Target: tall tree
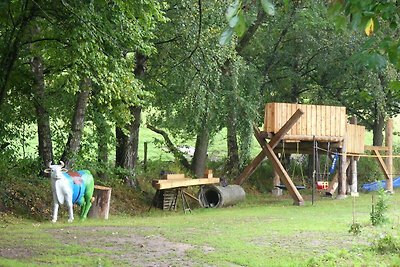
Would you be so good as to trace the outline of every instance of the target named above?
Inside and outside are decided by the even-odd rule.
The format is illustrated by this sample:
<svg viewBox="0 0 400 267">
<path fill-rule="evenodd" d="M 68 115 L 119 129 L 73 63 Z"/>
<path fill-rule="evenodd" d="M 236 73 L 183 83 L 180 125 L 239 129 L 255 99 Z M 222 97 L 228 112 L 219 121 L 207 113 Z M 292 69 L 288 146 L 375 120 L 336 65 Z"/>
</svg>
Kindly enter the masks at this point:
<svg viewBox="0 0 400 267">
<path fill-rule="evenodd" d="M 142 87 L 132 72 L 135 60 L 130 57 L 123 57 L 133 51 L 142 51 L 145 55 L 154 52 L 151 40 L 154 36 L 153 32 L 156 24 L 164 20 L 161 10 L 163 4 L 156 2 L 115 2 L 99 1 L 95 3 L 85 3 L 77 1 L 28 1 L 9 1 L 1 3 L 0 34 L 0 48 L 2 67 L 5 71 L 0 74 L 1 99 L 0 109 L 2 114 L 11 114 L 1 108 L 4 103 L 12 110 L 18 110 L 17 105 L 27 113 L 32 104 L 27 96 L 33 95 L 36 104 L 38 122 L 46 124 L 41 120 L 52 121 L 52 129 L 55 143 L 55 155 L 61 155 L 65 149 L 64 158 L 70 153 L 78 154 L 80 136 L 83 130 L 84 108 L 87 103 L 87 91 L 80 88 L 80 81 L 89 79 L 96 88 L 101 88 L 96 97 L 103 110 L 110 112 L 108 118 L 114 121 L 126 121 L 129 107 L 138 103 Z M 28 75 L 26 62 L 33 58 L 31 67 L 35 75 Z M 29 30 L 34 26 L 40 29 L 40 33 L 31 37 Z M 14 115 L 4 119 L 1 115 L 3 121 L 10 124 L 15 123 Z M 64 144 L 69 132 L 71 133 L 66 149 Z M 32 89 L 25 85 L 31 83 L 32 76 L 34 81 Z M 10 134 L 0 140 L 13 139 Z M 73 113 L 76 109 L 74 120 L 70 123 Z M 9 102 L 3 101 L 7 94 Z M 48 116 L 42 116 L 43 112 L 47 112 Z M 52 140 L 47 134 L 46 140 Z M 28 101 L 21 105 L 21 100 Z M 9 133 L 5 129 L 0 132 Z M 19 98 L 20 94 L 26 97 Z"/>
<path fill-rule="evenodd" d="M 122 167 L 128 170 L 134 171 L 136 164 L 138 156 L 139 132 L 142 108 L 138 105 L 134 105 L 129 108 L 131 116 L 132 116 L 128 125 L 124 126 L 128 133 L 123 132 L 125 131 L 119 127 L 116 128 L 116 137 L 117 141 L 116 154 L 116 166 Z M 135 76 L 140 79 L 144 79 L 145 72 L 146 56 L 137 51 L 136 56 L 136 65 L 134 71 Z"/>
<path fill-rule="evenodd" d="M 39 153 L 39 157 L 41 158 L 42 164 L 45 168 L 53 160 L 53 156 L 51 134 L 50 125 L 49 114 L 45 106 L 45 95 L 44 74 L 44 70 L 43 61 L 40 56 L 35 56 L 31 62 L 31 66 L 34 77 L 33 91 L 34 99 L 34 104 L 36 111 L 38 133 Z"/>
<path fill-rule="evenodd" d="M 75 108 L 72 120 L 71 121 L 71 130 L 69 134 L 67 142 L 63 153 L 61 159 L 65 164 L 66 168 L 70 168 L 73 166 L 76 159 L 76 155 L 80 148 L 81 139 L 83 134 L 84 125 L 85 117 L 86 110 L 89 99 L 91 88 L 91 81 L 87 78 L 83 78 L 82 82 L 81 80 L 80 90 L 77 94 Z"/>
</svg>

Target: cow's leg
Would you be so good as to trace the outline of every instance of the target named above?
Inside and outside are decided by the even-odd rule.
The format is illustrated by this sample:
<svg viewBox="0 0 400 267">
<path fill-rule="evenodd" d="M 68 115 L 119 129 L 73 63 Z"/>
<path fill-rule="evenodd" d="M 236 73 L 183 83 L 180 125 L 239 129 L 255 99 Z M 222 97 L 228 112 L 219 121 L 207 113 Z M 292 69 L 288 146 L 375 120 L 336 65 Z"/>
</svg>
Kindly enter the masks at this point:
<svg viewBox="0 0 400 267">
<path fill-rule="evenodd" d="M 83 212 L 82 216 L 81 214 L 82 219 L 86 219 L 87 217 L 88 212 L 90 209 L 92 205 L 90 197 L 89 199 L 87 199 L 86 198 L 84 207 Z"/>
<path fill-rule="evenodd" d="M 73 222 L 74 218 L 73 212 L 73 208 L 72 199 L 71 201 L 67 201 L 68 210 L 69 214 L 69 217 L 68 222 Z"/>
<path fill-rule="evenodd" d="M 87 218 L 87 215 L 92 205 L 92 199 L 94 188 L 90 188 L 92 189 L 87 190 L 84 195 L 84 199 L 81 211 L 81 219 L 83 219 L 83 220 Z"/>
<path fill-rule="evenodd" d="M 54 201 L 53 206 L 53 215 L 52 222 L 56 223 L 55 222 L 57 221 L 58 213 L 59 204 L 58 201 Z"/>
<path fill-rule="evenodd" d="M 83 195 L 80 201 L 81 205 L 80 206 L 80 217 L 82 220 L 86 206 L 86 202 L 84 197 Z"/>
</svg>

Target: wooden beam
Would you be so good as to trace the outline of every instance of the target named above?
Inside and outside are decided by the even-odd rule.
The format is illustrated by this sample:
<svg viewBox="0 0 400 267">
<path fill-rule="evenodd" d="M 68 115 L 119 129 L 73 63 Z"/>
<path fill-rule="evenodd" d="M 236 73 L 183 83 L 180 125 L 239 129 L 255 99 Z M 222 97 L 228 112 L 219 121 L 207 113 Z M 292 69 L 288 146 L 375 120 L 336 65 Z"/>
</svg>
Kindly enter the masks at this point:
<svg viewBox="0 0 400 267">
<path fill-rule="evenodd" d="M 326 191 L 328 193 L 332 196 L 338 187 L 338 182 L 339 172 L 336 172 L 333 178 L 332 177 L 332 181 L 330 182 L 328 187 Z"/>
<path fill-rule="evenodd" d="M 379 165 L 384 173 L 384 174 L 386 178 L 386 179 L 390 179 L 390 174 L 384 161 L 380 154 L 379 150 L 373 150 L 373 151 L 377 157 L 376 159 L 378 160 L 379 164 Z"/>
<path fill-rule="evenodd" d="M 387 121 L 386 125 L 385 134 L 385 145 L 389 148 L 387 152 L 387 156 L 386 160 L 385 160 L 389 175 L 388 179 L 386 181 L 386 190 L 392 193 L 394 193 L 393 186 L 393 156 L 392 158 L 393 152 L 393 119 L 389 118 Z"/>
<path fill-rule="evenodd" d="M 350 156 L 350 162 L 351 170 L 350 168 L 351 180 L 350 192 L 351 196 L 356 196 L 360 195 L 358 193 L 357 186 L 358 182 L 357 161 L 357 157 L 355 156 Z M 357 125 L 358 123 L 357 117 L 356 116 L 352 116 L 350 119 L 350 123 L 354 125 Z M 363 141 L 364 144 L 364 138 L 362 141 Z M 354 141 L 352 138 L 352 142 Z"/>
<path fill-rule="evenodd" d="M 339 171 L 336 171 L 334 175 L 331 182 L 330 181 L 329 186 L 327 190 L 326 191 L 332 195 L 333 195 L 336 190 L 337 190 L 338 186 Z M 350 162 L 350 160 L 347 160 L 346 163 L 346 170 L 348 169 Z"/>
<path fill-rule="evenodd" d="M 319 142 L 342 142 L 344 138 L 345 137 L 335 136 L 315 136 L 315 140 Z M 284 140 L 303 141 L 313 141 L 314 137 L 313 136 L 305 135 L 288 135 L 283 138 Z"/>
<path fill-rule="evenodd" d="M 297 109 L 296 111 L 290 118 L 279 130 L 271 139 L 269 143 L 269 146 L 273 149 L 283 138 L 287 133 L 294 125 L 304 113 L 301 109 Z M 257 128 L 259 136 L 261 136 L 260 132 L 259 132 L 258 128 Z"/>
<path fill-rule="evenodd" d="M 276 155 L 273 150 L 273 149 L 270 145 L 266 143 L 265 139 L 264 139 L 260 136 L 260 132 L 256 126 L 255 133 L 254 133 L 256 138 L 263 150 L 263 151 L 271 162 L 275 170 L 279 176 L 281 180 L 285 185 L 289 193 L 294 201 L 293 205 L 300 205 L 298 206 L 304 205 L 304 201 L 301 195 L 294 184 Z"/>
<path fill-rule="evenodd" d="M 276 147 L 282 139 L 282 138 L 298 120 L 304 113 L 301 109 L 298 109 L 291 117 L 281 128 L 271 139 L 269 143 L 272 149 Z M 262 150 L 256 157 L 245 169 L 235 181 L 235 184 L 242 185 L 247 178 L 254 172 L 262 161 L 267 155 Z M 265 136 L 261 133 L 257 126 L 253 125 L 254 133 L 255 135 L 257 130 L 258 135 L 261 139 L 265 140 Z"/>
<path fill-rule="evenodd" d="M 388 151 L 389 149 L 389 147 L 385 146 L 364 146 L 364 149 L 367 150 L 372 150 L 372 151 L 376 150 L 383 151 Z"/>
<path fill-rule="evenodd" d="M 262 150 L 253 160 L 244 170 L 235 181 L 235 184 L 240 185 L 242 185 L 247 178 L 252 175 L 262 161 L 266 156 Z"/>
<path fill-rule="evenodd" d="M 180 180 L 185 179 L 185 175 L 183 174 L 167 174 L 162 177 L 163 179 L 172 180 Z"/>
<path fill-rule="evenodd" d="M 340 150 L 340 156 L 339 175 L 339 181 L 338 179 L 339 185 L 337 199 L 342 199 L 346 197 L 347 181 L 347 172 L 346 172 L 348 167 L 347 160 L 346 148 L 348 139 L 347 141 L 345 138 L 343 142 L 343 146 Z"/>
<path fill-rule="evenodd" d="M 200 178 L 198 179 L 191 179 L 171 180 L 153 180 L 152 185 L 155 189 L 159 190 L 176 188 L 193 186 L 211 184 L 216 184 L 220 182 L 220 178 Z"/>
</svg>

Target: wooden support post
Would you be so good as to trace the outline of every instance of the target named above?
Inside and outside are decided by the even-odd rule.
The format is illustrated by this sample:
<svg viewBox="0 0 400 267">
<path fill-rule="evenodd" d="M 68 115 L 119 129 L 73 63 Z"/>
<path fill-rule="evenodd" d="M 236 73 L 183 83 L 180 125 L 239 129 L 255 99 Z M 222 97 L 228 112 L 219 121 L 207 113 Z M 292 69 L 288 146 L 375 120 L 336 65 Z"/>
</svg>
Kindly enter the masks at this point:
<svg viewBox="0 0 400 267">
<path fill-rule="evenodd" d="M 332 180 L 329 184 L 329 186 L 327 190 L 326 191 L 327 195 L 333 196 L 333 195 L 338 187 L 338 180 L 339 172 L 336 172 L 332 179 Z"/>
<path fill-rule="evenodd" d="M 385 175 L 386 179 L 386 181 L 390 180 L 390 175 L 389 171 L 386 166 L 385 162 L 382 157 L 381 154 L 380 152 L 379 154 L 379 150 L 375 149 L 373 150 L 379 163 L 379 168 L 380 166 L 382 170 Z M 392 191 L 393 189 L 393 183 L 392 185 Z"/>
<path fill-rule="evenodd" d="M 277 146 L 282 139 L 283 137 L 293 126 L 304 113 L 301 109 L 298 109 L 291 117 L 281 128 L 271 139 L 269 143 L 270 147 L 273 149 Z M 257 168 L 262 161 L 266 156 L 265 152 L 261 151 L 256 157 L 245 169 L 235 181 L 235 184 L 241 185 Z M 261 135 L 261 134 L 257 127 L 253 126 L 254 129 L 257 129 L 257 131 L 260 136 L 263 140 L 265 140 Z"/>
<path fill-rule="evenodd" d="M 359 196 L 358 189 L 357 190 L 358 185 L 358 181 L 357 164 L 357 159 L 355 156 L 351 156 L 350 160 L 351 172 L 351 181 L 350 192 L 351 196 Z M 350 123 L 356 125 L 358 124 L 357 119 L 354 115 L 350 119 Z"/>
<path fill-rule="evenodd" d="M 339 175 L 340 171 L 337 171 L 332 179 L 332 180 L 329 185 L 328 189 L 326 191 L 329 195 L 333 195 L 338 188 L 339 184 Z M 349 168 L 350 160 L 347 160 L 346 163 L 345 169 L 347 170 L 348 166 Z"/>
<path fill-rule="evenodd" d="M 348 166 L 347 164 L 346 145 L 347 142 L 346 137 L 343 141 L 343 143 L 341 151 L 339 170 L 339 181 L 338 179 L 339 185 L 337 199 L 341 199 L 346 198 L 347 177 L 346 171 Z"/>
<path fill-rule="evenodd" d="M 282 195 L 282 191 L 283 191 L 281 188 L 275 187 L 278 186 L 281 184 L 280 178 L 277 172 L 275 171 L 274 170 L 273 185 L 272 194 L 275 196 L 280 196 Z"/>
<path fill-rule="evenodd" d="M 244 170 L 240 175 L 235 181 L 235 184 L 240 185 L 242 185 L 247 178 L 253 173 L 264 159 L 266 156 L 262 150 L 253 160 Z"/>
<path fill-rule="evenodd" d="M 283 166 L 280 162 L 278 158 L 269 144 L 268 145 L 263 137 L 262 139 L 260 132 L 257 127 L 254 127 L 254 133 L 256 138 L 263 150 L 266 155 L 271 162 L 275 170 L 286 187 L 289 193 L 294 201 L 293 205 L 300 205 L 298 206 L 304 205 L 304 201 L 302 197 L 293 183 Z"/>
<path fill-rule="evenodd" d="M 110 204 L 111 198 L 111 194 L 112 188 L 103 186 L 95 185 L 95 189 L 93 194 L 94 200 L 88 214 L 88 217 L 95 218 L 99 218 L 108 219 L 109 215 Z"/>
<path fill-rule="evenodd" d="M 356 196 L 358 197 L 359 195 L 357 187 L 358 187 L 358 178 L 357 165 L 357 161 L 355 156 L 352 156 L 350 160 L 351 170 L 351 175 L 352 183 L 350 189 L 351 189 L 350 192 L 351 196 Z"/>
<path fill-rule="evenodd" d="M 387 121 L 386 125 L 385 138 L 385 145 L 390 149 L 387 151 L 386 166 L 388 171 L 388 175 L 386 181 L 386 190 L 391 193 L 394 193 L 393 186 L 393 135 L 393 119 L 389 118 Z"/>
</svg>

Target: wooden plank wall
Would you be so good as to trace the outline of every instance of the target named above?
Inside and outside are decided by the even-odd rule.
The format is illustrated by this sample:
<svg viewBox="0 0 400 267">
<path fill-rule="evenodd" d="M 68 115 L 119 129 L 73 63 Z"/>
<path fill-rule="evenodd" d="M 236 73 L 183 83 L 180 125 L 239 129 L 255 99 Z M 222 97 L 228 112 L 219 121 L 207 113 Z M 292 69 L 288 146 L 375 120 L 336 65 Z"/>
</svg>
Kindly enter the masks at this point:
<svg viewBox="0 0 400 267">
<path fill-rule="evenodd" d="M 299 108 L 305 113 L 287 134 L 287 139 L 291 136 L 307 136 L 311 137 L 315 135 L 317 137 L 344 137 L 346 132 L 346 111 L 345 107 L 332 106 L 316 105 L 293 104 L 287 103 L 268 103 L 265 108 L 264 127 L 264 131 L 276 133 L 283 125 L 294 113 Z"/>
<path fill-rule="evenodd" d="M 365 131 L 365 127 L 360 125 L 348 124 L 347 123 L 347 127 L 346 140 L 347 138 L 346 147 L 346 152 L 349 153 L 361 154 L 364 153 L 364 149 Z"/>
</svg>

